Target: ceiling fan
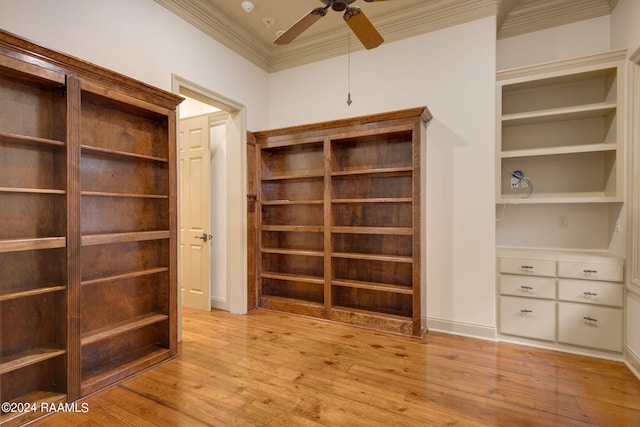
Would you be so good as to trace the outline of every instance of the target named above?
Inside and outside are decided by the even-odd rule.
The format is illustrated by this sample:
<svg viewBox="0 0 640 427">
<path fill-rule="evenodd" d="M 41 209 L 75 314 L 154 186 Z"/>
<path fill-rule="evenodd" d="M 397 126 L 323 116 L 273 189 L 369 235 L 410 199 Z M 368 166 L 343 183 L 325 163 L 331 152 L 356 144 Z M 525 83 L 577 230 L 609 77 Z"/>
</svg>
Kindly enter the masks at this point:
<svg viewBox="0 0 640 427">
<path fill-rule="evenodd" d="M 274 43 L 280 45 L 288 44 L 296 38 L 321 18 L 325 16 L 329 8 L 335 11 L 344 11 L 343 18 L 353 32 L 367 49 L 372 49 L 382 44 L 384 40 L 377 30 L 359 7 L 355 7 L 350 6 L 355 0 L 320 0 L 326 6 L 313 9 L 300 19 L 275 40 Z M 384 1 L 386 0 L 363 0 L 367 2 Z"/>
</svg>

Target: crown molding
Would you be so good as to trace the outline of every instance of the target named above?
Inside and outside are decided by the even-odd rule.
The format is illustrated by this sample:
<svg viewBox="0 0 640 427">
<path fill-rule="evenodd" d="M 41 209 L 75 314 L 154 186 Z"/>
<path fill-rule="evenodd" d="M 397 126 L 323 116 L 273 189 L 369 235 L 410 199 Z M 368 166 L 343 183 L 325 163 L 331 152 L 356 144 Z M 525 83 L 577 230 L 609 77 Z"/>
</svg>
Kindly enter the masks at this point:
<svg viewBox="0 0 640 427">
<path fill-rule="evenodd" d="M 230 49 L 264 70 L 268 70 L 269 66 L 270 47 L 260 39 L 257 35 L 238 24 L 226 14 L 209 2 L 202 0 L 153 0 L 184 20 Z"/>
<path fill-rule="evenodd" d="M 239 25 L 222 11 L 205 0 L 155 0 L 156 2 L 267 72 L 275 72 L 348 53 L 348 47 L 345 41 L 346 29 L 337 28 L 322 35 L 306 39 L 302 37 L 292 44 L 284 46 L 278 46 L 265 43 L 259 36 Z M 495 15 L 496 11 L 496 0 L 435 0 L 427 2 L 423 0 L 404 0 L 397 8 L 380 16 L 370 13 L 370 18 L 376 22 L 376 26 L 387 42 L 397 41 L 452 26 Z M 351 51 L 363 50 L 361 45 L 354 36 Z"/>
<path fill-rule="evenodd" d="M 514 0 L 405 0 L 396 2 L 398 6 L 376 15 L 374 7 L 368 14 L 387 43 L 409 38 L 491 16 L 497 16 L 497 39 L 505 38 L 610 14 L 619 0 L 538 0 L 534 1 Z M 159 4 L 265 71 L 271 73 L 331 58 L 364 49 L 356 38 L 352 36 L 350 45 L 346 43 L 347 26 L 334 26 L 321 34 L 307 37 L 303 35 L 292 44 L 280 46 L 266 42 L 254 31 L 246 28 L 207 0 L 154 0 Z"/>
<path fill-rule="evenodd" d="M 523 67 L 504 70 L 496 73 L 496 80 L 500 81 L 521 78 L 527 78 L 533 76 L 540 76 L 541 73 L 556 73 L 574 70 L 577 66 L 586 67 L 597 66 L 620 61 L 624 61 L 627 57 L 627 49 L 621 49 L 614 51 L 557 61 Z"/>
<path fill-rule="evenodd" d="M 609 15 L 618 0 L 570 0 L 544 0 L 523 5 L 519 4 L 510 10 L 498 27 L 497 39 L 501 39 L 572 23 L 602 16 Z"/>
</svg>

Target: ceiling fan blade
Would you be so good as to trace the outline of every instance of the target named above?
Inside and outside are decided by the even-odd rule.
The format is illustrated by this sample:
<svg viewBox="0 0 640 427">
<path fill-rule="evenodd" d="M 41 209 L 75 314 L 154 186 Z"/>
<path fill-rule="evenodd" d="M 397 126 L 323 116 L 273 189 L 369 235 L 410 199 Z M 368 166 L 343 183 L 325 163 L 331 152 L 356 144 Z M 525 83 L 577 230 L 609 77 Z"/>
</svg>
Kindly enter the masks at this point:
<svg viewBox="0 0 640 427">
<path fill-rule="evenodd" d="M 312 10 L 300 19 L 282 34 L 274 40 L 274 43 L 280 45 L 288 44 L 296 38 L 322 17 L 326 15 L 328 6 L 323 8 L 317 8 Z"/>
<path fill-rule="evenodd" d="M 343 17 L 353 32 L 359 39 L 365 47 L 367 49 L 375 48 L 384 42 L 383 38 L 376 29 L 360 8 L 356 7 L 350 7 L 345 12 Z"/>
</svg>

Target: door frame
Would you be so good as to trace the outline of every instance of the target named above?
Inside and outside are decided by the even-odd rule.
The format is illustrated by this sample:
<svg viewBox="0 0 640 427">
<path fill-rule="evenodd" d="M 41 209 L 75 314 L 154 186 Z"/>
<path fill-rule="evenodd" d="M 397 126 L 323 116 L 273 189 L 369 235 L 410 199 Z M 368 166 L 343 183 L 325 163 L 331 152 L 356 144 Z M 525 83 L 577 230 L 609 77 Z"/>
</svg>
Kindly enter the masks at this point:
<svg viewBox="0 0 640 427">
<path fill-rule="evenodd" d="M 229 114 L 228 129 L 227 162 L 227 218 L 228 236 L 226 248 L 227 252 L 227 297 L 230 312 L 236 314 L 245 314 L 247 310 L 247 247 L 246 238 L 247 230 L 246 215 L 247 203 L 246 199 L 247 189 L 246 126 L 246 106 L 175 74 L 172 74 L 172 92 L 179 95 L 184 95 L 223 110 Z M 178 306 L 178 333 L 181 340 L 181 323 L 182 317 L 181 300 L 179 297 Z M 181 261 L 179 256 L 178 261 L 178 277 L 180 277 Z M 178 212 L 178 221 L 181 213 Z"/>
</svg>

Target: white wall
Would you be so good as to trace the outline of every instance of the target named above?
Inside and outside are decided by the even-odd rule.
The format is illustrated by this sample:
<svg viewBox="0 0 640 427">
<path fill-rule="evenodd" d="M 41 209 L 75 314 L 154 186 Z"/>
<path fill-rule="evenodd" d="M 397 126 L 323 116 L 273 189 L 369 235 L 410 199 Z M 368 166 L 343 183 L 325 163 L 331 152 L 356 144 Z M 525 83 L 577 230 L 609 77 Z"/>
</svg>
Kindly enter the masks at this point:
<svg viewBox="0 0 640 427">
<path fill-rule="evenodd" d="M 502 70 L 547 62 L 609 51 L 611 47 L 610 38 L 610 16 L 604 16 L 557 27 L 503 39 L 497 40 L 497 69 Z"/>
<path fill-rule="evenodd" d="M 272 74 L 270 80 L 270 128 L 274 128 L 427 105 L 433 115 L 427 134 L 427 200 L 423 211 L 428 216 L 425 236 L 427 244 L 426 266 L 427 272 L 427 314 L 431 328 L 492 335 L 495 324 L 494 290 L 495 286 L 494 158 L 495 136 L 495 16 L 393 43 L 387 43 L 373 50 L 354 53 L 351 58 L 351 92 L 353 104 L 347 107 L 347 56 L 340 57 Z"/>
<path fill-rule="evenodd" d="M 640 19 L 640 2 L 636 0 L 619 0 L 616 7 L 611 15 L 611 43 L 613 49 L 627 48 L 630 54 L 640 47 L 640 26 L 638 23 Z"/>
<path fill-rule="evenodd" d="M 247 106 L 248 128 L 264 128 L 267 124 L 268 74 L 236 54 L 151 0 L 0 0 L 0 28 L 49 48 L 69 54 L 166 90 L 171 91 L 171 74 L 174 73 L 228 98 Z"/>
</svg>

